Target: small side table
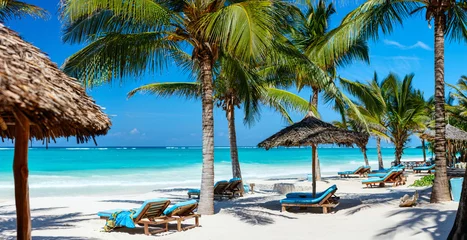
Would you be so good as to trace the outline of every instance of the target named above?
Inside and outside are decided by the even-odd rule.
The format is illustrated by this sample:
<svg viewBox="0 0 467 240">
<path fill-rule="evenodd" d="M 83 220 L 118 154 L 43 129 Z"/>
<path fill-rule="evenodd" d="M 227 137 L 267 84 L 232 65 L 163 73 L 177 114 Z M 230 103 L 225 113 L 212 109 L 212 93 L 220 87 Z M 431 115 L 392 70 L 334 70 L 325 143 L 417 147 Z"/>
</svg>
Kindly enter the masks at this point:
<svg viewBox="0 0 467 240">
<path fill-rule="evenodd" d="M 255 183 L 251 183 L 250 186 L 251 195 L 252 194 L 254 194 L 254 191 Z"/>
</svg>

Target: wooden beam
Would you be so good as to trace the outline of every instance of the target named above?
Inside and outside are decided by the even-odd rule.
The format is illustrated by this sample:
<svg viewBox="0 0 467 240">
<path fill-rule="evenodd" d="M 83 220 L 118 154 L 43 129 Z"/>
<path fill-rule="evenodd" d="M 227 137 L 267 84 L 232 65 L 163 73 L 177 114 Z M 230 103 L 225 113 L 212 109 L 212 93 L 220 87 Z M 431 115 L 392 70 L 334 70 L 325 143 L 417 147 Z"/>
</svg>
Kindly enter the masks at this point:
<svg viewBox="0 0 467 240">
<path fill-rule="evenodd" d="M 31 223 L 29 197 L 28 176 L 28 144 L 30 128 L 29 120 L 22 114 L 20 112 L 17 116 L 15 132 L 15 140 L 14 161 L 13 166 L 15 190 L 16 211 L 17 221 L 17 240 L 28 240 L 32 239 L 31 234 Z"/>
</svg>

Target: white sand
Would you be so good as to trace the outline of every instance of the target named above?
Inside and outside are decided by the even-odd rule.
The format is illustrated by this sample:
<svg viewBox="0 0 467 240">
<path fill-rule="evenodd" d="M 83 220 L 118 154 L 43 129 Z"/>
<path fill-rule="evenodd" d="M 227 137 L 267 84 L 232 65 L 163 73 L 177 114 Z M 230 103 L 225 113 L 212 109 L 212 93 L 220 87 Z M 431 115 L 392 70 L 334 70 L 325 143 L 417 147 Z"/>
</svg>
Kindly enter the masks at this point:
<svg viewBox="0 0 467 240">
<path fill-rule="evenodd" d="M 333 184 L 337 184 L 338 188 L 337 195 L 341 197 L 341 204 L 330 214 L 321 214 L 321 209 L 313 209 L 305 211 L 281 212 L 279 202 L 284 196 L 271 191 L 273 183 L 288 182 L 307 190 L 311 189 L 311 183 L 295 179 L 255 181 L 258 192 L 233 200 L 216 201 L 215 206 L 216 215 L 203 216 L 200 220 L 202 227 L 191 229 L 184 232 L 177 232 L 174 225 L 170 226 L 170 232 L 149 236 L 145 236 L 141 227 L 134 229 L 119 229 L 110 233 L 102 232 L 104 221 L 96 216 L 96 211 L 117 208 L 136 208 L 146 199 L 161 197 L 169 198 L 174 202 L 186 200 L 186 190 L 167 190 L 135 195 L 79 197 L 57 197 L 31 198 L 31 207 L 34 239 L 155 239 L 218 239 L 226 240 L 251 239 L 294 239 L 413 239 L 445 239 L 453 223 L 458 204 L 454 202 L 439 204 L 429 204 L 430 189 L 408 187 L 417 176 L 411 175 L 406 186 L 367 189 L 362 186 L 361 179 L 341 179 L 329 177 L 318 183 L 318 190 L 322 190 Z M 0 202 L 0 239 L 15 239 L 15 221 L 14 200 Z M 419 205 L 412 208 L 398 208 L 399 198 L 408 193 L 412 195 L 416 188 L 420 191 Z"/>
</svg>

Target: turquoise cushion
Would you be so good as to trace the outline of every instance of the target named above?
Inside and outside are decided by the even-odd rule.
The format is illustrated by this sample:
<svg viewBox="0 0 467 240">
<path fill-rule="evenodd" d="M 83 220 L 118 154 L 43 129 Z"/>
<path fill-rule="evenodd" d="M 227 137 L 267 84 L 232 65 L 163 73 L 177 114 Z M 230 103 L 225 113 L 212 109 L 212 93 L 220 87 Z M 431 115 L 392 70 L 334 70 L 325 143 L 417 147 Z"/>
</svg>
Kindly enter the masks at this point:
<svg viewBox="0 0 467 240">
<path fill-rule="evenodd" d="M 236 181 L 240 181 L 243 179 L 239 178 L 233 178 L 229 180 L 230 183 Z"/>
<path fill-rule="evenodd" d="M 141 213 L 147 204 L 152 203 L 162 202 L 166 202 L 169 200 L 164 198 L 163 198 L 160 198 L 156 199 L 146 200 L 139 209 L 137 209 L 133 216 L 133 218 L 135 218 L 141 214 Z"/>
<path fill-rule="evenodd" d="M 375 173 L 371 174 L 368 174 L 368 177 L 372 178 L 375 177 L 379 177 L 380 178 L 385 176 L 387 174 L 385 173 Z"/>
<path fill-rule="evenodd" d="M 320 193 L 317 193 L 315 198 L 287 198 L 280 200 L 280 203 L 284 203 L 301 204 L 313 204 L 318 203 L 323 200 L 326 196 L 337 189 L 336 185 L 334 185 L 330 187 L 325 191 Z"/>
<path fill-rule="evenodd" d="M 291 192 L 293 193 L 288 193 L 286 196 L 286 198 L 312 198 L 312 193 L 308 192 Z M 325 191 L 319 192 L 316 193 L 315 198 L 317 198 L 323 194 L 329 191 L 331 191 L 335 189 L 337 189 L 337 187 L 336 185 L 332 185 L 327 189 Z"/>
<path fill-rule="evenodd" d="M 364 180 L 362 180 L 362 183 L 376 183 L 383 182 L 384 180 L 384 178 L 376 177 L 375 178 L 371 178 Z"/>
<path fill-rule="evenodd" d="M 189 188 L 188 193 L 193 194 L 199 194 L 200 193 L 200 189 L 190 189 Z"/>
<path fill-rule="evenodd" d="M 430 166 L 418 167 L 414 167 L 413 170 L 430 170 L 434 168 L 435 166 L 436 165 L 432 165 Z"/>
<path fill-rule="evenodd" d="M 100 211 L 96 214 L 100 217 L 110 218 L 111 215 L 116 212 L 124 211 L 127 209 L 110 209 L 112 210 L 108 210 Z"/>
<path fill-rule="evenodd" d="M 224 183 L 228 183 L 228 181 L 224 180 L 220 180 L 222 181 L 219 181 L 214 184 L 214 188 L 219 184 Z"/>
<path fill-rule="evenodd" d="M 250 188 L 249 185 L 245 184 L 243 185 L 244 191 L 244 193 L 249 193 L 250 192 Z"/>
<path fill-rule="evenodd" d="M 198 202 L 195 200 L 188 200 L 190 201 L 181 202 L 174 205 L 168 208 L 164 211 L 164 215 L 169 216 L 170 216 L 172 212 L 179 208 L 184 206 L 196 204 Z"/>
<path fill-rule="evenodd" d="M 338 175 L 344 175 L 353 174 L 357 171 L 362 168 L 365 168 L 365 166 L 359 166 L 359 167 L 352 171 L 346 171 L 338 172 Z"/>
</svg>

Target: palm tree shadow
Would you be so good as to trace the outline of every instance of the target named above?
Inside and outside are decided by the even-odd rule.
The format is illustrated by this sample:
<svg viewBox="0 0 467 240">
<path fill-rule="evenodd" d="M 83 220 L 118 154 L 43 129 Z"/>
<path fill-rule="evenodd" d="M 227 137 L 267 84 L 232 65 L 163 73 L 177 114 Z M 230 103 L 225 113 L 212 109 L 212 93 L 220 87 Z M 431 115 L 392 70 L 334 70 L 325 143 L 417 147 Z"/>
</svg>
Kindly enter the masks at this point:
<svg viewBox="0 0 467 240">
<path fill-rule="evenodd" d="M 396 233 L 404 229 L 419 229 L 413 234 L 415 235 L 423 232 L 431 234 L 433 239 L 446 239 L 454 222 L 456 214 L 455 210 L 424 209 L 415 207 L 415 208 L 397 210 L 387 216 L 388 217 L 392 217 L 401 214 L 407 214 L 410 216 L 404 216 L 404 221 L 398 223 L 393 226 L 384 229 L 374 237 L 377 238 L 393 239 Z M 435 224 L 427 224 L 426 221 L 431 220 L 435 222 Z"/>
</svg>

